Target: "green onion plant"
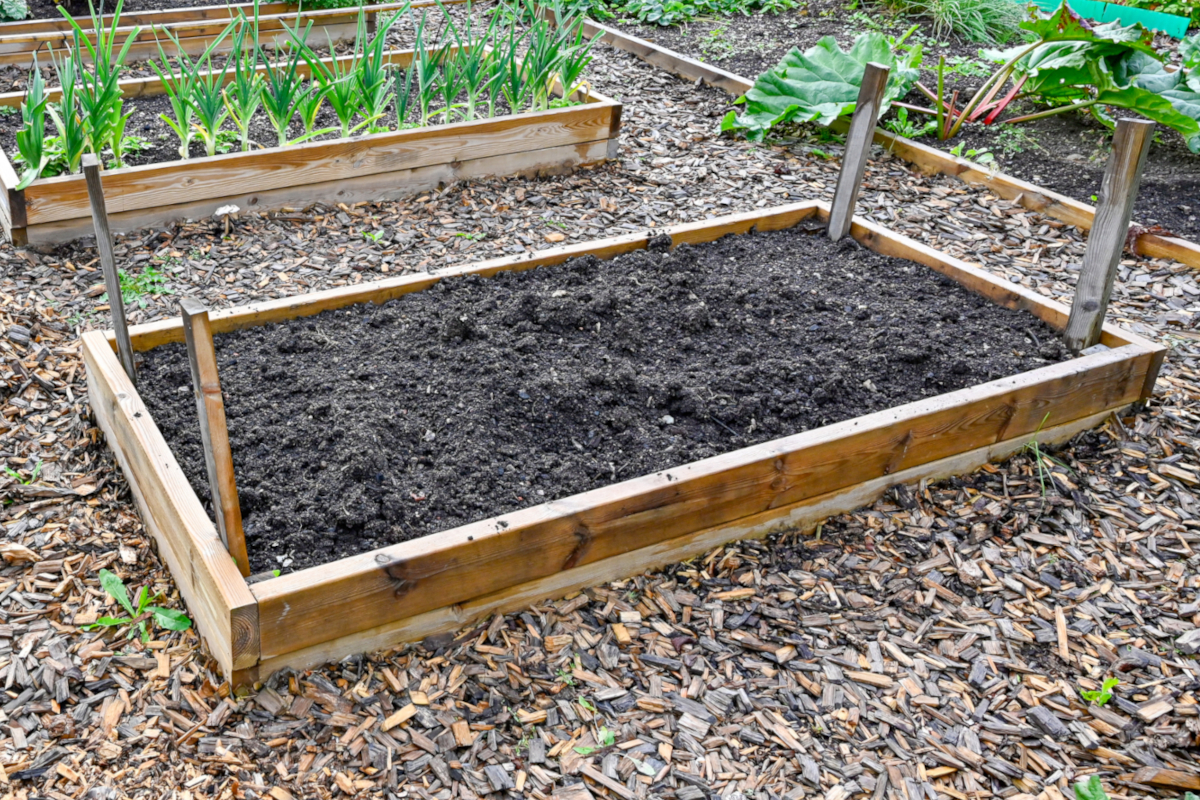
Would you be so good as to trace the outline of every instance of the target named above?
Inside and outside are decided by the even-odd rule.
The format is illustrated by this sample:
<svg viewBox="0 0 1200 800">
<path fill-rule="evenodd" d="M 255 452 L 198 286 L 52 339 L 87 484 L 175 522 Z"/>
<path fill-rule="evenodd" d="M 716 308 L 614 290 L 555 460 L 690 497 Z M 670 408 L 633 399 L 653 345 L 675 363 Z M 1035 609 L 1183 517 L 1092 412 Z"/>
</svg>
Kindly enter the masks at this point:
<svg viewBox="0 0 1200 800">
<path fill-rule="evenodd" d="M 45 151 L 45 113 L 48 101 L 44 82 L 39 69 L 35 52 L 28 88 L 21 107 L 22 121 L 22 128 L 16 135 L 17 148 L 25 167 L 15 189 L 19 191 L 25 188 L 35 180 L 50 161 L 51 155 Z"/>
</svg>

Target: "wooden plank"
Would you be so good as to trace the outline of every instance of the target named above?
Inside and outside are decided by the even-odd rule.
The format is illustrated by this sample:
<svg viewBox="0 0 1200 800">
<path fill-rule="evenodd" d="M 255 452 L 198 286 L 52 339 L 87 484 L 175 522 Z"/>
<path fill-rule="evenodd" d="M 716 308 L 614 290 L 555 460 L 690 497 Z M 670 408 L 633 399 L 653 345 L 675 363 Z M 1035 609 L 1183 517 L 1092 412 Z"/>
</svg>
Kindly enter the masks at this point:
<svg viewBox="0 0 1200 800">
<path fill-rule="evenodd" d="M 459 604 L 450 605 L 334 639 L 265 660 L 241 674 L 237 683 L 252 683 L 286 667 L 303 671 L 357 652 L 372 652 L 437 634 L 457 631 L 497 614 L 508 613 L 548 599 L 555 599 L 591 586 L 625 578 L 700 555 L 731 541 L 762 537 L 778 530 L 797 530 L 806 534 L 827 518 L 871 504 L 893 486 L 965 474 L 990 461 L 1000 461 L 1022 450 L 1030 440 L 1025 435 L 942 459 L 787 506 L 771 509 L 729 524 L 718 525 L 512 587 Z M 1044 428 L 1037 437 L 1041 447 L 1058 443 L 1100 424 L 1112 412 L 1104 412 L 1061 425 Z M 259 590 L 263 584 L 255 584 L 250 590 Z"/>
<path fill-rule="evenodd" d="M 531 178 L 565 174 L 578 168 L 601 163 L 610 156 L 615 139 L 513 153 L 385 173 L 301 185 L 268 191 L 251 190 L 225 196 L 152 208 L 109 214 L 113 231 L 126 231 L 158 226 L 182 219 L 201 219 L 212 215 L 217 208 L 232 204 L 248 210 L 264 211 L 286 207 L 305 207 L 317 202 L 350 204 L 361 201 L 375 202 L 396 199 L 461 181 L 490 176 L 521 176 Z M 90 222 L 77 218 L 19 229 L 33 242 L 59 242 L 71 240 L 87 233 Z"/>
<path fill-rule="evenodd" d="M 155 539 L 201 635 L 207 640 L 210 651 L 227 675 L 259 662 L 259 631 L 256 601 L 239 573 L 168 446 L 123 370 L 103 333 L 90 330 L 82 338 L 91 408 L 129 483 L 145 524 Z"/>
<path fill-rule="evenodd" d="M 1139 188 L 1144 165 L 1153 137 L 1154 121 L 1127 119 L 1118 122 L 1110 156 L 1100 190 L 1099 208 L 1088 240 L 1069 318 L 1064 333 L 1064 340 L 1071 351 L 1077 353 L 1098 343 L 1120 260 L 1124 251 L 1135 199 Z"/>
<path fill-rule="evenodd" d="M 588 19 L 584 21 L 583 32 L 588 39 L 596 38 L 618 49 L 628 52 L 653 65 L 684 79 L 702 82 L 738 96 L 752 88 L 753 82 L 732 73 L 696 60 L 646 40 L 638 38 Z M 543 11 L 544 16 L 553 21 L 549 11 Z"/>
<path fill-rule="evenodd" d="M 207 308 L 200 301 L 185 297 L 180 300 L 185 337 L 211 496 L 219 535 L 242 575 L 249 576 L 250 572 L 241 515 L 216 356 Z"/>
<path fill-rule="evenodd" d="M 242 153 L 236 153 L 114 170 L 106 178 L 106 189 L 113 212 L 156 208 L 237 194 L 246 186 L 257 192 L 351 178 L 568 145 L 584 144 L 609 138 L 616 102 L 603 101 L 567 108 L 391 132 Z M 40 179 L 24 190 L 29 226 L 81 217 L 87 212 L 87 190 L 79 174 Z"/>
<path fill-rule="evenodd" d="M 478 262 L 469 265 L 441 270 L 437 274 L 417 273 L 363 284 L 337 288 L 215 311 L 210 316 L 213 333 L 222 333 L 311 315 L 360 303 L 383 303 L 412 292 L 421 291 L 448 277 L 467 275 L 491 276 L 503 271 L 516 271 L 563 263 L 569 259 L 589 255 L 604 259 L 645 248 L 652 237 L 664 232 L 670 235 L 674 243 L 698 244 L 715 240 L 730 234 L 741 234 L 753 230 L 780 230 L 792 227 L 823 210 L 819 201 L 805 201 L 786 206 L 725 216 L 717 219 L 684 224 L 650 232 L 641 232 Z M 169 318 L 131 328 L 131 339 L 135 352 L 185 340 L 179 319 Z"/>
<path fill-rule="evenodd" d="M 92 221 L 100 259 L 120 362 L 131 382 L 135 387 L 137 382 L 135 359 L 130 341 L 118 269 L 115 260 L 100 172 L 100 161 L 93 153 L 83 155 L 82 164 L 88 195 Z"/>
<path fill-rule="evenodd" d="M 828 233 L 830 240 L 838 241 L 849 233 L 873 140 L 872 133 L 875 129 L 890 70 L 886 66 L 870 61 L 865 67 L 864 75 L 847 135 L 842 162 L 830 210 Z"/>
</svg>

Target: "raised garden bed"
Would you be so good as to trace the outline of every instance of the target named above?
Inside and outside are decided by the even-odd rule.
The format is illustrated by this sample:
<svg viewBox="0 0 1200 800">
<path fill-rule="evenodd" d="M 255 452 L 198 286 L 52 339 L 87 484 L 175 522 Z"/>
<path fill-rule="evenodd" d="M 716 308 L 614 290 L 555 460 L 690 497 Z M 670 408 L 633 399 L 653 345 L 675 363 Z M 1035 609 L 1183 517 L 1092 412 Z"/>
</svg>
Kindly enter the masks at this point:
<svg viewBox="0 0 1200 800">
<path fill-rule="evenodd" d="M 781 527 L 809 528 L 828 515 L 858 507 L 897 483 L 958 473 L 1019 450 L 1034 438 L 1046 445 L 1096 424 L 1104 415 L 1149 395 L 1165 349 L 1110 325 L 1097 352 L 1036 368 L 941 394 L 937 379 L 880 400 L 854 376 L 829 416 L 842 420 L 793 433 L 771 429 L 771 439 L 680 465 L 670 456 L 660 471 L 605 486 L 612 476 L 584 476 L 585 485 L 571 484 L 570 468 L 560 482 L 568 493 L 588 485 L 600 487 L 536 505 L 501 497 L 486 517 L 424 537 L 439 526 L 412 530 L 419 537 L 252 584 L 243 580 L 154 418 L 118 364 L 112 342 L 101 331 L 84 334 L 84 354 L 94 412 L 128 478 L 137 502 L 214 656 L 236 682 L 252 681 L 285 666 L 301 667 L 458 627 L 495 612 L 695 555 L 724 541 L 760 535 Z M 382 304 L 454 277 L 477 276 L 455 286 L 471 300 L 498 273 L 555 265 L 586 254 L 604 260 L 652 246 L 710 243 L 726 235 L 797 228 L 819 229 L 828 214 L 824 204 L 809 202 L 468 266 L 435 275 L 418 275 L 213 313 L 214 333 L 238 331 L 364 303 Z M 935 272 L 998 305 L 1024 312 L 1004 322 L 960 296 L 962 314 L 1015 328 L 1025 355 L 1012 354 L 1012 341 L 994 340 L 1006 358 L 1057 359 L 1059 351 L 1048 340 L 1034 346 L 1042 325 L 1061 329 L 1068 311 L 1058 304 L 863 220 L 855 220 L 851 236 L 875 253 L 916 262 L 909 270 Z M 730 337 L 743 335 L 752 318 L 794 325 L 791 309 L 820 305 L 802 291 L 773 293 L 761 275 L 745 277 L 745 325 L 735 316 L 722 323 Z M 934 328 L 956 316 L 952 312 L 900 345 L 884 340 L 869 346 L 883 361 L 923 347 L 939 358 L 946 355 Z M 133 328 L 134 349 L 144 352 L 184 338 L 180 321 L 169 320 Z M 423 335 L 423 349 L 454 350 L 473 333 L 454 319 Z M 656 331 L 641 331 L 642 345 L 632 348 L 651 364 L 672 358 L 672 345 L 654 342 Z M 582 279 L 592 265 L 565 272 L 575 291 L 607 294 L 617 287 Z M 773 364 L 769 336 L 747 349 L 748 366 Z M 887 293 L 897 288 L 880 280 L 878 308 L 854 324 L 870 327 L 872 314 L 889 311 Z M 345 313 L 391 316 L 400 325 L 406 305 Z M 518 292 L 526 283 L 512 276 L 496 279 L 496 293 Z M 858 266 L 896 269 L 893 261 L 858 254 Z M 739 262 L 751 267 L 762 244 L 748 239 Z M 679 409 L 680 434 L 698 438 L 685 409 Z M 825 316 L 828 327 L 847 331 L 840 308 Z M 242 333 L 238 343 L 276 335 L 276 329 Z M 669 261 L 647 256 L 644 268 L 670 270 Z M 475 330 L 501 348 L 508 350 L 504 335 Z M 827 354 L 828 372 L 854 359 Z M 703 306 L 690 309 L 690 323 L 702 328 Z M 575 343 L 576 330 L 543 333 Z M 753 432 L 740 420 L 731 443 Z M 844 260 L 850 270 L 857 256 L 847 243 Z M 918 399 L 888 408 L 889 401 L 904 396 Z M 905 363 L 902 371 L 936 372 Z M 529 276 L 548 288 L 553 277 Z M 726 258 L 739 244 L 721 243 Z M 680 297 L 692 290 L 681 280 Z M 309 322 L 319 332 L 323 317 Z M 709 454 L 681 447 L 679 453 Z"/>
<path fill-rule="evenodd" d="M 104 189 L 113 230 L 126 230 L 211 215 L 216 209 L 228 205 L 261 210 L 323 202 L 344 203 L 395 198 L 457 180 L 492 175 L 558 174 L 582 166 L 601 163 L 615 154 L 619 139 L 621 104 L 595 92 L 580 89 L 573 98 L 580 104 L 547 110 L 293 145 L 113 169 L 104 173 Z M 16 243 L 65 240 L 89 233 L 92 225 L 85 181 L 80 173 L 38 179 L 21 191 L 16 190 L 19 178 L 7 153 L 0 151 L 0 216 L 6 234 Z M 121 87 L 126 98 L 163 96 L 163 83 L 158 77 L 122 80 Z M 403 68 L 412 62 L 413 50 L 387 52 L 387 63 Z M 20 106 L 23 94 L 0 95 L 0 105 Z M 302 63 L 298 71 L 307 77 L 311 69 Z"/>
<path fill-rule="evenodd" d="M 774 64 L 793 46 L 808 47 L 824 36 L 833 35 L 846 46 L 863 27 L 837 3 L 809 4 L 806 10 L 699 21 L 684 27 L 588 23 L 587 32 L 685 80 L 700 80 L 738 96 L 750 90 L 758 73 Z M 949 147 L 962 141 L 965 149 L 990 147 L 999 152 L 995 128 L 968 127 L 959 139 L 944 145 L 931 136 L 918 142 L 879 128 L 875 141 L 926 174 L 943 173 L 986 186 L 999 196 L 1084 229 L 1090 229 L 1095 210 L 1092 204 L 1104 170 L 1104 158 L 1091 159 L 1101 130 L 1077 119 L 1050 118 L 1033 123 L 1034 139 L 1045 147 L 1026 144 L 1021 152 L 1004 159 L 1000 169 L 979 164 L 947 152 Z M 1194 197 L 1200 184 L 1200 157 L 1190 154 L 1173 132 L 1165 131 L 1163 143 L 1152 146 L 1135 208 L 1135 224 L 1151 217 L 1172 233 L 1145 231 L 1136 236 L 1136 251 L 1151 258 L 1169 258 L 1200 268 L 1200 204 Z M 968 62 L 979 47 L 952 38 L 936 50 Z M 965 97 L 981 80 L 954 75 L 949 86 L 962 89 Z M 902 34 L 909 23 L 883 21 L 893 33 Z M 720 48 L 729 46 L 728 58 Z"/>
<path fill-rule="evenodd" d="M 215 2 L 184 8 L 154 8 L 153 3 L 141 4 L 126 2 L 119 21 L 118 38 L 122 41 L 136 28 L 142 28 L 131 47 L 129 58 L 135 60 L 158 56 L 158 42 L 168 44 L 163 32 L 168 30 L 178 37 L 186 52 L 192 55 L 200 54 L 221 33 L 231 20 L 241 15 L 254 18 L 254 4 L 228 4 Z M 45 18 L 0 23 L 0 66 L 30 67 L 35 52 L 43 63 L 48 63 L 50 49 L 60 54 L 71 42 L 73 29 L 67 20 L 56 11 Z M 260 3 L 258 19 L 263 42 L 284 42 L 288 38 L 283 26 L 295 27 L 299 20 L 301 28 L 310 20 L 322 42 L 331 39 L 336 42 L 354 39 L 359 7 L 303 10 L 292 2 Z M 403 3 L 366 4 L 362 8 L 369 18 L 380 13 L 393 13 L 405 7 Z M 85 2 L 82 12 L 75 16 L 87 31 L 91 28 Z M 416 0 L 411 8 L 434 7 L 434 0 Z M 215 52 L 222 52 L 230 45 L 227 38 Z M 442 0 L 443 5 L 461 3 L 467 0 Z M 102 17 L 105 27 L 111 25 L 112 15 Z"/>
</svg>

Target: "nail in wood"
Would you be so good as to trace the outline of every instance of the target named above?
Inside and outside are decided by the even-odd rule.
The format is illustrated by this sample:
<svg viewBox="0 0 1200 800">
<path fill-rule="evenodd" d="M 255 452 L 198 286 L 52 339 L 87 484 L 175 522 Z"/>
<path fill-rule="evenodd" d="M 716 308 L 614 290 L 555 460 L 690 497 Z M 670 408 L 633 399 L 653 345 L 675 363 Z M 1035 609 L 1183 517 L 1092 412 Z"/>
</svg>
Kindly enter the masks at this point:
<svg viewBox="0 0 1200 800">
<path fill-rule="evenodd" d="M 179 301 L 202 437 L 202 443 L 218 532 L 243 576 L 250 574 L 225 413 L 208 311 L 200 301 L 192 298 L 183 298 Z"/>
<path fill-rule="evenodd" d="M 1114 136 L 1113 147 L 1100 190 L 1098 205 L 1086 247 L 1079 279 L 1064 334 L 1065 344 L 1074 354 L 1100 343 L 1103 325 L 1117 270 L 1127 237 L 1134 203 L 1139 187 L 1146 156 L 1153 137 L 1155 123 L 1147 120 L 1120 119 Z"/>
<path fill-rule="evenodd" d="M 113 322 L 119 358 L 123 368 L 133 384 L 137 384 L 134 356 L 127 325 L 118 270 L 116 266 L 101 179 L 99 159 L 93 154 L 84 154 L 82 164 L 94 226 L 98 250 Z"/>
<path fill-rule="evenodd" d="M 831 240 L 838 241 L 849 233 L 857 199 L 862 183 L 880 109 L 889 74 L 888 67 L 870 61 L 866 66 L 855 109 L 847 136 L 844 155 L 831 207 L 828 234 Z"/>
</svg>

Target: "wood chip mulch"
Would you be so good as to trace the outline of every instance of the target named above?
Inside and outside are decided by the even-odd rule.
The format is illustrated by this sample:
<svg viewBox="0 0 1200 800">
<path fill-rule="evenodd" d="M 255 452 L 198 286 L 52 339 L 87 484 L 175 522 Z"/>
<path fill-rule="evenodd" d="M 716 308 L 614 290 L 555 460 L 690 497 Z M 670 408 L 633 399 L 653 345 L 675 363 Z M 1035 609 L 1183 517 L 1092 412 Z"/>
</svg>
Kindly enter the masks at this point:
<svg viewBox="0 0 1200 800">
<path fill-rule="evenodd" d="M 1051 452 L 1034 449 L 960 479 L 895 490 L 872 507 L 828 521 L 816 534 L 734 544 L 683 564 L 488 620 L 478 627 L 304 673 L 278 674 L 246 696 L 232 696 L 191 630 L 142 644 L 117 631 L 84 633 L 80 626 L 117 611 L 96 578 L 105 567 L 177 608 L 182 605 L 89 414 L 77 333 L 104 324 L 106 307 L 94 251 L 78 246 L 45 250 L 0 248 L 0 457 L 8 471 L 0 480 L 0 798 L 423 798 L 819 798 L 1061 800 L 1078 779 L 1099 774 L 1114 799 L 1199 791 L 1200 528 L 1195 271 L 1171 262 L 1125 260 L 1110 318 L 1173 345 L 1153 403 Z M 627 101 L 622 162 L 564 178 L 476 182 L 400 202 L 241 216 L 228 237 L 210 220 L 122 237 L 118 251 L 132 277 L 160 274 L 130 307 L 135 322 L 170 315 L 177 295 L 194 294 L 215 305 L 246 302 L 829 194 L 838 167 L 803 143 L 757 148 L 713 135 L 726 99 L 604 48 L 597 88 Z M 882 154 L 870 167 L 859 207 L 884 223 L 1054 298 L 1069 299 L 1083 245 L 1079 232 L 947 178 L 924 178 Z M 1104 705 L 1082 698 L 1112 675 L 1120 681 Z"/>
</svg>

